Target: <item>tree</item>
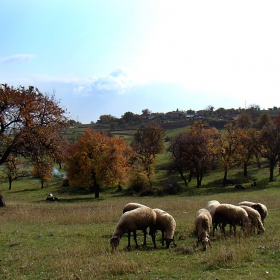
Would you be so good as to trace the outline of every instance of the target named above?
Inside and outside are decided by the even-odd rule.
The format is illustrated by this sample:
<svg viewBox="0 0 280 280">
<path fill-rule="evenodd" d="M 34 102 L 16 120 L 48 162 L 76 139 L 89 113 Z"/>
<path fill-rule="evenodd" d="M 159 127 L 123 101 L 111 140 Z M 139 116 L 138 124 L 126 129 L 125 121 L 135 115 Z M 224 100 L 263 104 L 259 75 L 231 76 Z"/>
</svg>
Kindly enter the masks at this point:
<svg viewBox="0 0 280 280">
<path fill-rule="evenodd" d="M 270 124 L 272 125 L 265 126 L 259 131 L 258 136 L 258 143 L 257 148 L 262 157 L 267 159 L 269 163 L 269 181 L 273 181 L 273 177 L 274 169 L 277 163 L 280 159 L 280 127 L 276 124 Z"/>
<path fill-rule="evenodd" d="M 251 127 L 252 125 L 252 121 L 250 115 L 246 113 L 244 113 L 240 114 L 237 118 L 236 123 L 236 127 L 244 129 L 247 129 Z"/>
<path fill-rule="evenodd" d="M 255 124 L 256 128 L 258 129 L 262 129 L 263 126 L 266 126 L 272 124 L 272 121 L 270 115 L 266 113 L 265 113 L 261 115 L 260 116 L 257 120 Z"/>
<path fill-rule="evenodd" d="M 244 177 L 248 177 L 248 172 L 247 168 L 249 163 L 253 160 L 254 157 L 257 153 L 256 149 L 255 140 L 256 130 L 251 128 L 252 129 L 247 130 L 239 128 L 236 131 L 237 142 L 239 143 L 236 148 L 236 156 L 237 160 L 241 162 L 243 165 L 243 173 Z"/>
<path fill-rule="evenodd" d="M 186 155 L 185 157 L 184 147 L 186 146 L 185 141 L 184 133 L 180 133 L 174 137 L 171 141 L 171 143 L 167 150 L 170 156 L 171 161 L 170 162 L 168 168 L 169 172 L 168 172 L 171 176 L 173 172 L 178 172 L 184 182 L 185 186 L 188 186 L 188 183 L 184 173 L 189 171 L 186 160 L 187 160 Z"/>
<path fill-rule="evenodd" d="M 19 157 L 15 157 L 11 155 L 12 156 L 9 156 L 5 164 L 5 169 L 4 167 L 3 171 L 7 176 L 9 183 L 9 190 L 11 190 L 12 186 L 12 182 L 17 180 L 20 178 L 27 176 L 27 171 L 21 167 L 23 167 L 23 165 Z"/>
<path fill-rule="evenodd" d="M 200 187 L 202 182 L 203 177 L 206 171 L 212 169 L 214 165 L 214 159 L 216 152 L 216 142 L 219 137 L 219 133 L 217 129 L 213 128 L 209 128 L 208 124 L 199 121 L 194 123 L 190 128 L 185 131 L 181 133 L 176 137 L 174 141 L 168 149 L 169 153 L 170 151 L 173 164 L 177 169 L 186 184 L 186 181 L 182 175 L 184 171 L 188 170 L 196 176 L 197 182 L 197 187 Z"/>
<path fill-rule="evenodd" d="M 125 113 L 121 116 L 124 121 L 124 122 L 129 124 L 133 123 L 133 122 L 135 118 L 135 114 L 129 111 Z"/>
<path fill-rule="evenodd" d="M 131 145 L 132 149 L 136 152 L 137 156 L 137 160 L 142 164 L 145 170 L 150 181 L 151 182 L 150 176 L 152 175 L 156 156 L 164 151 L 164 146 L 163 142 L 164 136 L 164 132 L 160 125 L 154 122 L 150 122 L 138 129 L 134 134 L 133 139 Z"/>
<path fill-rule="evenodd" d="M 131 149 L 122 138 L 111 138 L 104 133 L 101 133 L 94 130 L 85 130 L 83 135 L 78 139 L 76 143 L 70 146 L 68 154 L 66 158 L 68 178 L 70 182 L 71 186 L 75 186 L 81 188 L 93 190 L 95 193 L 95 198 L 99 198 L 100 186 L 119 185 L 127 180 L 127 172 L 129 169 L 129 161 L 131 154 Z"/>
<path fill-rule="evenodd" d="M 223 185 L 227 185 L 228 176 L 228 172 L 229 168 L 233 165 L 236 159 L 236 154 L 239 143 L 236 131 L 236 129 L 231 122 L 230 122 L 225 125 L 225 131 L 226 132 L 222 133 L 217 146 L 219 150 L 219 156 L 220 166 L 223 168 L 224 172 L 223 181 Z"/>
<path fill-rule="evenodd" d="M 67 119 L 65 115 L 65 110 L 61 108 L 56 100 L 54 95 L 43 95 L 38 89 L 31 86 L 27 89 L 21 86 L 17 88 L 10 87 L 3 83 L 0 87 L 0 165 L 4 164 L 8 159 L 12 155 L 17 157 L 22 156 L 34 162 L 38 162 L 58 149 L 53 140 L 57 138 L 60 132 L 64 129 L 67 124 Z"/>
<path fill-rule="evenodd" d="M 151 111 L 148 109 L 143 109 L 142 111 L 142 115 L 147 119 L 148 119 L 152 112 L 153 111 Z"/>
<path fill-rule="evenodd" d="M 46 161 L 42 161 L 40 162 L 36 162 L 32 171 L 32 175 L 40 180 L 41 184 L 41 189 L 45 188 L 44 187 L 44 183 L 52 179 L 52 174 L 53 168 L 51 163 Z"/>
</svg>

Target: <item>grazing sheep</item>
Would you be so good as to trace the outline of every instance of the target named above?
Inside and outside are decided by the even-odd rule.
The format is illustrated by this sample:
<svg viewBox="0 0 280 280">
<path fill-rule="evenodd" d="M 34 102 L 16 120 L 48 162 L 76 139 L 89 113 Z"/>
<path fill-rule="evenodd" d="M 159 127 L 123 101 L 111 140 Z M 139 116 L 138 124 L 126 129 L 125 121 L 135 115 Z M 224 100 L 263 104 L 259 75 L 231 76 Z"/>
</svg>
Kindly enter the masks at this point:
<svg viewBox="0 0 280 280">
<path fill-rule="evenodd" d="M 206 250 L 208 243 L 211 248 L 211 242 L 209 238 L 210 228 L 212 224 L 212 217 L 210 213 L 207 209 L 203 208 L 197 212 L 195 220 L 195 231 L 197 234 L 198 235 L 197 246 L 198 247 L 199 242 L 201 243 L 204 251 Z"/>
<path fill-rule="evenodd" d="M 48 201 L 53 201 L 51 202 L 55 201 L 57 201 L 61 200 L 57 197 L 53 196 L 53 194 L 52 193 L 48 194 L 48 195 L 46 199 Z"/>
<path fill-rule="evenodd" d="M 234 234 L 235 236 L 236 232 L 236 225 L 240 226 L 243 231 L 248 224 L 249 226 L 249 220 L 247 212 L 242 208 L 240 206 L 236 206 L 231 204 L 221 204 L 216 207 L 213 218 L 213 237 L 216 231 L 218 224 L 225 235 L 225 227 L 228 223 L 230 226 L 230 232 L 232 228 L 233 226 Z"/>
<path fill-rule="evenodd" d="M 164 246 L 164 239 L 166 242 L 166 248 L 169 248 L 171 242 L 173 242 L 173 245 L 176 246 L 178 246 L 177 245 L 174 240 L 174 234 L 176 227 L 176 223 L 174 218 L 168 213 L 160 209 L 156 209 L 152 209 L 156 212 L 156 230 L 160 230 L 162 234 L 162 246 Z"/>
<path fill-rule="evenodd" d="M 242 205 L 251 207 L 256 210 L 260 213 L 263 225 L 264 225 L 264 220 L 268 214 L 268 212 L 267 208 L 264 204 L 260 203 L 258 203 L 247 201 L 242 201 L 244 202 L 240 202 L 239 205 L 240 206 Z"/>
<path fill-rule="evenodd" d="M 138 208 L 141 207 L 145 206 L 145 205 L 137 203 L 129 203 L 125 205 L 123 209 L 123 213 L 125 213 L 125 212 L 133 210 Z"/>
<path fill-rule="evenodd" d="M 265 229 L 262 222 L 261 217 L 258 211 L 249 206 L 241 205 L 241 206 L 247 213 L 250 221 L 251 227 L 251 229 L 256 228 L 257 228 L 257 230 L 258 234 L 262 233 L 266 230 Z"/>
<path fill-rule="evenodd" d="M 209 211 L 213 219 L 213 217 L 214 213 L 217 206 L 220 205 L 220 202 L 216 200 L 212 200 L 207 203 L 205 208 Z"/>
<path fill-rule="evenodd" d="M 119 244 L 121 237 L 126 233 L 128 233 L 128 248 L 130 248 L 130 236 L 131 232 L 133 232 L 135 243 L 138 249 L 138 245 L 136 237 L 136 230 L 142 230 L 144 233 L 144 241 L 143 245 L 146 246 L 146 230 L 149 226 L 150 232 L 154 246 L 156 248 L 155 238 L 156 214 L 154 210 L 146 206 L 142 206 L 133 210 L 125 212 L 121 217 L 113 233 L 113 237 L 111 238 L 110 243 L 113 249 L 117 248 Z"/>
</svg>

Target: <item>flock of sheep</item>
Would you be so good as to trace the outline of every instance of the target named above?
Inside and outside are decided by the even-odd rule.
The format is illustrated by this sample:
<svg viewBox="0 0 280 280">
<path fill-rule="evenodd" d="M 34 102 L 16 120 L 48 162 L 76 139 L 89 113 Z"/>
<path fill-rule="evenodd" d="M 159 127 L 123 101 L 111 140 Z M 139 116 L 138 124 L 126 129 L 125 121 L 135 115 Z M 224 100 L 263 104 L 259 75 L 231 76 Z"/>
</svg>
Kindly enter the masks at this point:
<svg viewBox="0 0 280 280">
<path fill-rule="evenodd" d="M 215 235 L 215 231 L 217 230 L 218 226 L 223 233 L 226 234 L 225 227 L 228 223 L 230 226 L 230 233 L 236 234 L 236 226 L 240 226 L 242 230 L 248 233 L 252 233 L 256 227 L 258 235 L 265 231 L 264 224 L 264 220 L 268 213 L 267 207 L 263 204 L 246 201 L 240 202 L 238 206 L 231 204 L 224 203 L 220 203 L 216 200 L 212 200 L 207 203 L 205 208 L 200 209 L 197 213 L 195 221 L 195 230 L 198 236 L 197 245 L 201 243 L 204 251 L 205 249 L 206 251 L 207 245 L 211 246 L 211 243 L 209 235 L 211 226 L 213 229 L 213 238 Z"/>
<path fill-rule="evenodd" d="M 216 200 L 211 200 L 206 204 L 205 208 L 200 209 L 196 214 L 195 219 L 195 232 L 197 235 L 197 248 L 201 242 L 203 250 L 206 250 L 208 244 L 211 248 L 210 232 L 212 226 L 214 236 L 218 226 L 225 235 L 225 225 L 230 224 L 230 233 L 236 234 L 236 226 L 240 226 L 242 230 L 252 234 L 256 227 L 258 235 L 259 234 L 265 231 L 264 224 L 264 220 L 268 214 L 267 207 L 263 204 L 246 201 L 240 202 L 238 206 L 231 204 L 220 203 Z M 128 249 L 131 246 L 130 241 L 131 234 L 132 232 L 137 249 L 139 247 L 137 242 L 136 233 L 137 229 L 143 231 L 144 235 L 144 239 L 143 246 L 146 246 L 147 229 L 149 228 L 149 234 L 151 235 L 154 248 L 156 248 L 156 244 L 155 237 L 156 231 L 161 231 L 162 237 L 161 242 L 164 247 L 164 240 L 166 243 L 166 248 L 169 248 L 171 241 L 175 247 L 174 235 L 176 227 L 176 221 L 170 214 L 160 209 L 153 209 L 140 203 L 129 203 L 124 206 L 122 215 L 113 233 L 110 243 L 114 250 L 118 247 L 121 238 L 126 232 L 128 235 Z"/>
<path fill-rule="evenodd" d="M 111 238 L 110 243 L 114 250 L 119 245 L 120 239 L 125 233 L 128 233 L 128 249 L 130 246 L 130 236 L 132 231 L 136 247 L 138 247 L 136 236 L 136 230 L 142 230 L 144 234 L 144 239 L 143 246 L 146 246 L 146 242 L 147 228 L 149 228 L 149 234 L 151 235 L 154 247 L 156 249 L 155 235 L 156 231 L 160 230 L 162 234 L 162 244 L 164 247 L 164 241 L 166 241 L 166 248 L 169 248 L 171 241 L 176 246 L 174 239 L 174 235 L 176 227 L 176 223 L 174 218 L 166 212 L 160 209 L 152 209 L 144 205 L 137 203 L 129 203 L 124 206 L 122 215 L 113 233 L 113 237 Z"/>
</svg>

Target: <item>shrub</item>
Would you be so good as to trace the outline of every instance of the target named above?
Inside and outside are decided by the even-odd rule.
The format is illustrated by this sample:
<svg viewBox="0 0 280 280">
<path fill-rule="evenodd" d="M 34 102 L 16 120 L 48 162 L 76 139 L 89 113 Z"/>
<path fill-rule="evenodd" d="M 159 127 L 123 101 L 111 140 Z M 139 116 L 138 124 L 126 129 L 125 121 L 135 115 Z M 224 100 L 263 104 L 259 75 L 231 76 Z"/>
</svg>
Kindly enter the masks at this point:
<svg viewBox="0 0 280 280">
<path fill-rule="evenodd" d="M 150 188 L 150 181 L 145 172 L 137 172 L 137 169 L 136 171 L 131 173 L 129 180 L 129 190 L 132 190 L 138 193 L 139 193 L 144 190 Z"/>
</svg>

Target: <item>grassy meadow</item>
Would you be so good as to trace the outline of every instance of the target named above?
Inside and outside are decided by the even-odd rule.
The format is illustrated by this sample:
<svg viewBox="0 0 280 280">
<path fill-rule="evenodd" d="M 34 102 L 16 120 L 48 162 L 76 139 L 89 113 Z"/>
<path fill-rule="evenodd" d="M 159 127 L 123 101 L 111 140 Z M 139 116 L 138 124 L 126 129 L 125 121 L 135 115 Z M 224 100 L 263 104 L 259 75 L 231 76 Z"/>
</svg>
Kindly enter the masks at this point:
<svg viewBox="0 0 280 280">
<path fill-rule="evenodd" d="M 99 199 L 94 199 L 94 194 L 83 191 L 74 191 L 67 187 L 62 187 L 62 178 L 54 178 L 42 189 L 39 181 L 35 179 L 24 179 L 14 182 L 10 191 L 6 182 L 0 185 L 0 190 L 6 202 L 6 207 L 0 209 L 0 270 L 1 280 L 42 279 L 69 279 L 73 280 L 98 279 L 148 280 L 193 279 L 280 279 L 280 176 L 275 168 L 275 182 L 268 182 L 269 172 L 264 163 L 263 168 L 258 170 L 254 165 L 249 167 L 249 181 L 244 183 L 241 168 L 230 170 L 229 175 L 236 183 L 243 183 L 245 190 L 237 190 L 232 186 L 222 187 L 222 171 L 217 171 L 204 175 L 201 188 L 196 188 L 195 177 L 188 187 L 183 186 L 183 193 L 176 195 L 142 197 L 136 196 L 126 196 L 124 192 L 115 192 L 116 188 L 108 188 L 101 191 Z M 247 200 L 264 203 L 268 208 L 269 214 L 265 221 L 266 232 L 262 235 L 243 236 L 239 231 L 236 237 L 224 236 L 218 231 L 216 236 L 211 238 L 212 247 L 203 252 L 201 246 L 196 248 L 196 237 L 193 233 L 195 213 L 209 201 L 214 199 L 224 203 L 238 204 L 239 201 Z M 151 238 L 148 237 L 146 248 L 135 249 L 133 238 L 131 250 L 126 249 L 127 235 L 123 236 L 117 251 L 113 252 L 110 246 L 110 238 L 121 215 L 123 206 L 129 202 L 138 202 L 154 208 L 160 208 L 172 214 L 177 224 L 175 235 L 176 247 L 162 248 L 160 240 L 161 234 L 157 233 L 157 249 L 153 248 Z M 153 187 L 164 187 L 167 183 L 166 172 L 164 168 L 167 161 L 166 153 L 158 156 L 153 183 Z M 44 200 L 50 192 L 59 197 L 61 201 L 53 202 Z M 143 239 L 142 231 L 137 231 L 138 242 L 140 245 Z M 176 134 L 178 130 L 169 130 L 169 136 Z M 251 187 L 252 180 L 256 178 L 257 186 Z M 129 136 L 124 135 L 127 141 L 131 141 Z M 181 184 L 180 178 L 174 178 Z"/>
<path fill-rule="evenodd" d="M 44 189 L 40 189 L 40 183 L 36 180 L 22 180 L 15 183 L 9 191 L 6 182 L 0 186 L 1 192 L 6 202 L 6 208 L 0 208 L 0 269 L 1 279 L 138 279 L 275 279 L 280 279 L 280 198 L 279 177 L 275 176 L 275 181 L 271 183 L 258 183 L 256 187 L 250 187 L 248 183 L 245 190 L 236 190 L 233 186 L 225 187 L 211 185 L 211 179 L 216 180 L 213 175 L 205 179 L 205 185 L 198 189 L 190 185 L 181 195 L 158 197 L 127 197 L 120 193 L 114 193 L 109 190 L 102 192 L 99 199 L 93 199 L 94 195 L 83 192 L 75 193 L 67 188 L 61 186 L 61 179 L 52 179 Z M 212 247 L 203 252 L 201 247 L 195 248 L 196 237 L 193 233 L 194 219 L 196 212 L 205 206 L 208 201 L 214 199 L 223 202 L 236 204 L 243 200 L 248 200 L 261 202 L 267 205 L 269 213 L 265 223 L 266 231 L 262 236 L 254 235 L 245 237 L 239 232 L 236 237 L 224 236 L 219 233 L 212 239 Z M 127 250 L 127 235 L 122 236 L 117 252 L 112 252 L 109 242 L 112 234 L 122 212 L 123 206 L 129 202 L 138 202 L 154 208 L 161 208 L 172 214 L 177 223 L 175 238 L 178 246 L 167 249 L 161 247 L 160 234 L 157 234 L 157 249 L 153 248 L 151 238 L 147 239 L 147 247 L 136 249 L 132 239 L 132 248 Z M 44 200 L 49 192 L 60 197 L 60 202 L 51 202 Z M 138 230 L 138 240 L 141 245 L 143 238 L 142 233 Z"/>
</svg>

